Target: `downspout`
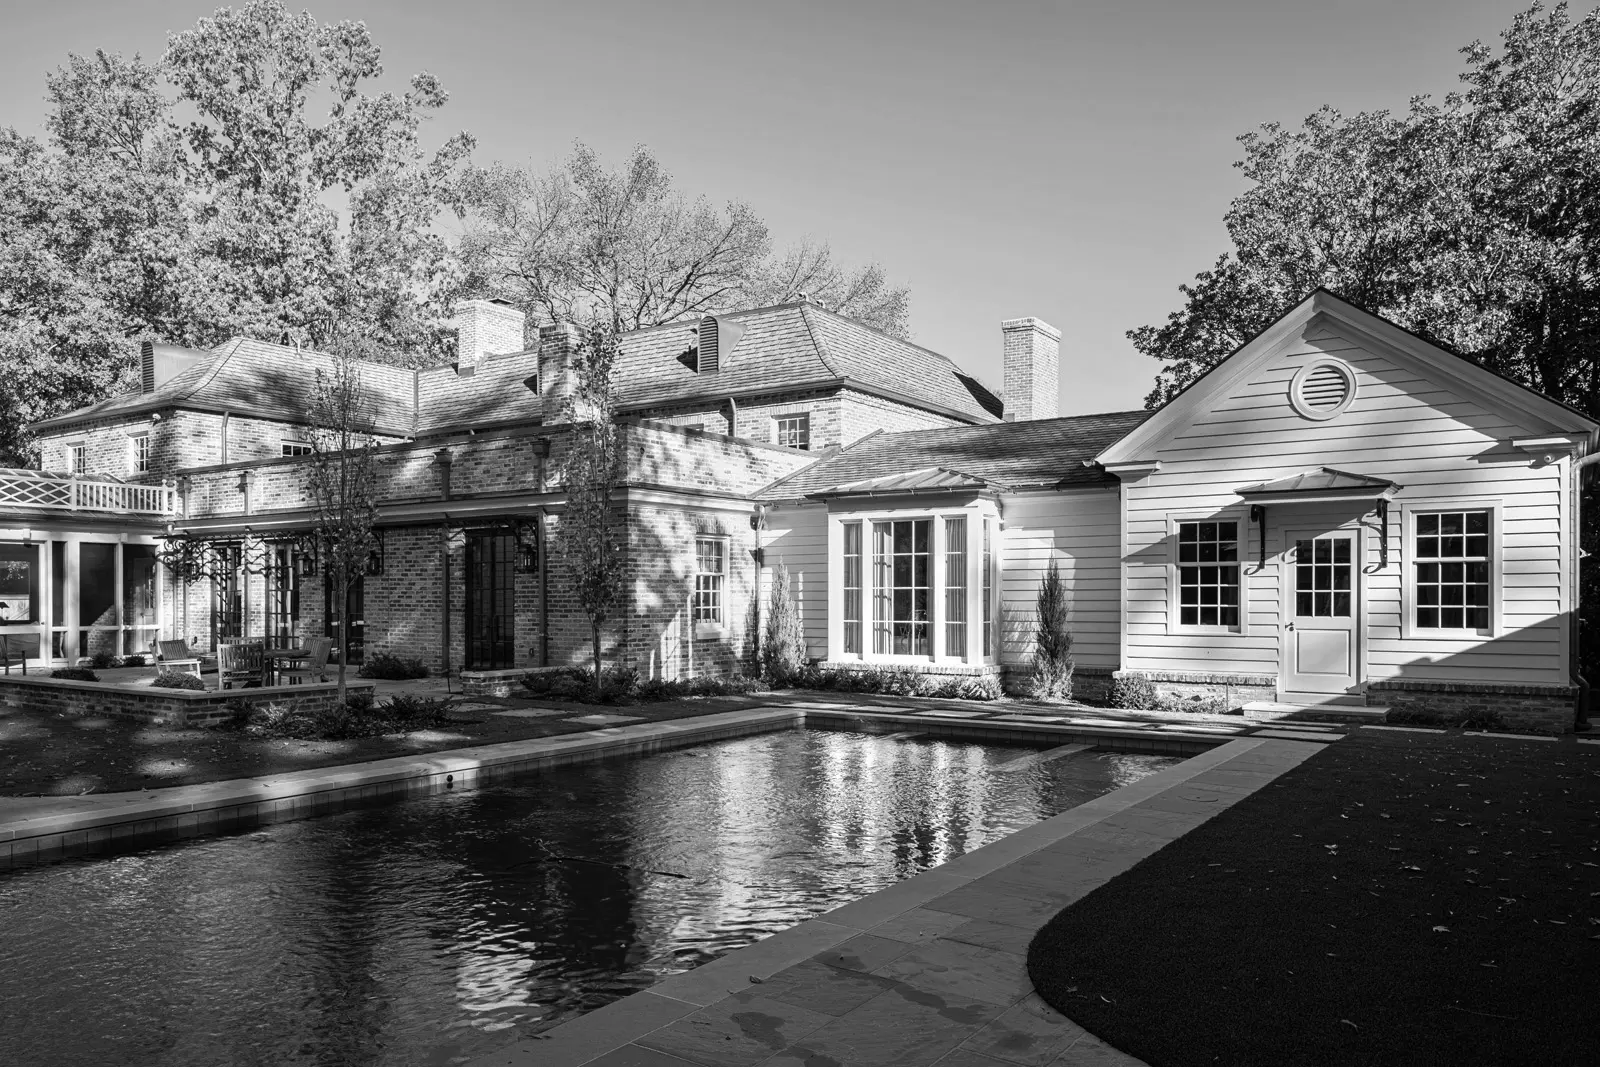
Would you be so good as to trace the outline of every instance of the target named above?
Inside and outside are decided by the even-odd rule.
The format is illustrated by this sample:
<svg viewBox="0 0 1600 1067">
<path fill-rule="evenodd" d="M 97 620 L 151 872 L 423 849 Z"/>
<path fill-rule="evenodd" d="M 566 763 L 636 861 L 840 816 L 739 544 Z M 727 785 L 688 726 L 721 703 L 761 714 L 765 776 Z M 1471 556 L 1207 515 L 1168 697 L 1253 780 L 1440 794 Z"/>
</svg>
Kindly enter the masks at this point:
<svg viewBox="0 0 1600 1067">
<path fill-rule="evenodd" d="M 441 660 L 443 677 L 449 679 L 451 664 L 450 593 L 451 589 L 449 559 L 449 522 L 447 512 L 440 528 L 441 620 Z M 451 484 L 452 454 L 448 448 L 441 448 L 434 453 L 434 459 L 439 468 L 441 499 L 446 502 L 450 501 L 452 495 Z"/>
<path fill-rule="evenodd" d="M 755 565 L 754 597 L 755 603 L 755 633 L 750 638 L 755 660 L 751 665 L 759 677 L 761 673 L 764 630 L 762 579 L 765 568 L 764 548 L 762 534 L 766 527 L 767 505 L 757 503 L 750 521 L 754 534 L 753 558 Z"/>
<path fill-rule="evenodd" d="M 1582 494 L 1586 471 L 1600 462 L 1600 451 L 1577 460 L 1573 466 L 1573 509 L 1575 537 L 1574 583 L 1570 621 L 1570 670 L 1572 679 L 1578 690 L 1575 713 L 1575 728 L 1581 730 L 1588 727 L 1591 692 L 1590 686 L 1580 669 L 1580 654 L 1582 629 L 1581 612 L 1581 565 L 1583 556 L 1582 541 L 1583 530 L 1582 513 Z"/>
<path fill-rule="evenodd" d="M 541 638 L 540 665 L 545 668 L 550 665 L 550 646 L 548 596 L 548 559 L 549 555 L 546 513 L 542 505 L 536 517 L 539 551 L 540 634 Z"/>
<path fill-rule="evenodd" d="M 738 409 L 737 400 L 731 394 L 727 399 L 729 412 L 728 417 L 728 436 L 733 437 L 738 436 L 737 431 L 737 417 Z"/>
</svg>

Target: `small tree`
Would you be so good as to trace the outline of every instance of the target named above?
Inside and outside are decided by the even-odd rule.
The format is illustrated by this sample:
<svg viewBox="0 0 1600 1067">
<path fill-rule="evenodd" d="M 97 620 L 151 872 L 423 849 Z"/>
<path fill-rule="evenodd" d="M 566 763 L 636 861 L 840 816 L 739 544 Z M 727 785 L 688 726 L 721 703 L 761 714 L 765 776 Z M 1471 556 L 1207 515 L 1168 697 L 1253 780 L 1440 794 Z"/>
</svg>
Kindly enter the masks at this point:
<svg viewBox="0 0 1600 1067">
<path fill-rule="evenodd" d="M 620 347 L 615 323 L 594 322 L 579 344 L 573 358 L 572 391 L 563 403 L 562 414 L 571 425 L 570 448 L 561 466 L 568 500 L 554 535 L 555 548 L 569 573 L 575 595 L 591 626 L 595 692 L 601 688 L 601 636 L 623 601 L 625 556 L 623 523 L 612 507 L 612 491 L 622 482 L 622 456 L 615 416 L 616 405 L 611 378 Z"/>
<path fill-rule="evenodd" d="M 1031 695 L 1041 699 L 1059 699 L 1071 697 L 1074 663 L 1071 654 L 1072 639 L 1068 627 L 1068 607 L 1065 589 L 1060 577 L 1057 562 L 1052 558 L 1045 576 L 1041 580 L 1036 604 L 1037 626 L 1032 664 Z"/>
<path fill-rule="evenodd" d="M 761 652 L 766 675 L 775 684 L 784 685 L 797 677 L 806 663 L 807 649 L 798 611 L 791 595 L 791 584 L 786 566 L 780 563 L 773 573 L 770 610 L 767 617 L 765 639 Z"/>
<path fill-rule="evenodd" d="M 339 608 L 338 643 L 338 700 L 342 707 L 346 697 L 346 670 L 348 658 L 349 592 L 363 576 L 376 545 L 376 466 L 372 419 L 365 401 L 363 385 L 354 359 L 339 356 L 331 371 L 316 371 L 310 410 L 313 426 L 308 485 L 315 514 L 315 540 Z"/>
</svg>

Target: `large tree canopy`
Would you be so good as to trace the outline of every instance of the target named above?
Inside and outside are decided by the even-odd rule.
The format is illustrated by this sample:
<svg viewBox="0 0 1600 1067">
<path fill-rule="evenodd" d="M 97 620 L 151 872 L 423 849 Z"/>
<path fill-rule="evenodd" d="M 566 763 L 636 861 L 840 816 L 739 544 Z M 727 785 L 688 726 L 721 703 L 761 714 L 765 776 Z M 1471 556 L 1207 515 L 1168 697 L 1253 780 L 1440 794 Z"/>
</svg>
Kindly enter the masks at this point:
<svg viewBox="0 0 1600 1067">
<path fill-rule="evenodd" d="M 274 0 L 252 0 L 171 37 L 158 65 L 103 52 L 75 57 L 47 78 L 47 120 L 44 140 L 0 129 L 0 346 L 9 372 L 0 382 L 0 459 L 24 460 L 21 424 L 101 397 L 132 380 L 134 340 L 144 337 L 207 346 L 239 333 L 359 354 L 440 352 L 447 338 L 448 307 L 460 279 L 456 258 L 433 224 L 453 201 L 454 181 L 472 142 L 462 133 L 431 154 L 420 147 L 420 123 L 447 98 L 432 75 L 417 74 L 404 94 L 364 91 L 382 72 L 379 49 L 361 23 L 323 24 Z"/>
<path fill-rule="evenodd" d="M 460 247 L 472 287 L 512 301 L 538 320 L 580 323 L 599 317 L 621 330 L 653 326 L 700 315 L 796 299 L 801 294 L 900 337 L 909 330 L 909 291 L 890 285 L 876 264 L 850 271 L 836 264 L 827 244 L 808 240 L 780 254 L 774 252 L 767 227 L 746 203 L 719 205 L 687 195 L 644 147 L 637 147 L 622 168 L 607 170 L 592 149 L 580 144 L 567 164 L 546 172 L 496 165 L 471 171 L 462 187 L 464 233 Z"/>
<path fill-rule="evenodd" d="M 1346 116 L 1326 107 L 1293 131 L 1271 124 L 1241 138 L 1246 157 L 1238 164 L 1253 186 L 1232 203 L 1225 220 L 1234 248 L 1182 289 L 1184 304 L 1164 325 L 1139 327 L 1127 335 L 1141 352 L 1167 362 L 1146 404 L 1164 402 L 1320 285 L 1508 377 L 1600 417 L 1600 10 L 1573 22 L 1564 3 L 1548 11 L 1537 4 L 1513 20 L 1498 54 L 1480 42 L 1464 48 L 1463 89 L 1436 102 L 1419 96 L 1404 116 L 1380 112 Z"/>
</svg>

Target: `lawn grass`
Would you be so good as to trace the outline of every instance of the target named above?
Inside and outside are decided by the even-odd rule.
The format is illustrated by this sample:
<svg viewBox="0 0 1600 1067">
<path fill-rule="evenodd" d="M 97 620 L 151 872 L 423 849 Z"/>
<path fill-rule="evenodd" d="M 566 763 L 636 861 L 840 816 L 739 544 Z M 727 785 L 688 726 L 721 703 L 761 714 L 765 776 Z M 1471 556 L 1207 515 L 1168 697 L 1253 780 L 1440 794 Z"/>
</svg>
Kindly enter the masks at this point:
<svg viewBox="0 0 1600 1067">
<path fill-rule="evenodd" d="M 1042 998 L 1097 1036 L 1156 1067 L 1329 1065 L 1600 1064 L 1600 819 L 1600 746 L 1365 729 L 1348 736 L 1065 910 L 1040 931 L 1028 949 L 1029 972 Z"/>
</svg>

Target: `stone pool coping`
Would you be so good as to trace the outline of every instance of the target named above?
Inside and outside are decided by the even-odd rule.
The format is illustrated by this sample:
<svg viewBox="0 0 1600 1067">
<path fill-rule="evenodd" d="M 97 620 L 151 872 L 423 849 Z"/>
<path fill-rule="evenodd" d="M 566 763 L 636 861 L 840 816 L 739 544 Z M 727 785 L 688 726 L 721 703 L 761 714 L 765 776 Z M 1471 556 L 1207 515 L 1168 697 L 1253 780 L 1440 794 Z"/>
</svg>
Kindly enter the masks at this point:
<svg viewBox="0 0 1600 1067">
<path fill-rule="evenodd" d="M 148 845 L 326 814 L 355 806 L 473 786 L 491 780 L 579 762 L 636 755 L 752 734 L 804 726 L 892 726 L 930 736 L 1053 744 L 1088 742 L 1124 751 L 1187 755 L 1207 750 L 1226 740 L 1211 734 L 991 720 L 974 722 L 931 711 L 858 710 L 832 704 L 795 705 L 766 706 L 371 761 L 150 791 L 69 797 L 0 798 L 0 871 L 87 854 Z"/>
<path fill-rule="evenodd" d="M 972 1067 L 1142 1067 L 1142 1062 L 1107 1045 L 1043 1003 L 1027 979 L 1025 953 L 1034 933 L 1058 911 L 1287 771 L 1342 735 L 1330 729 L 1319 741 L 1267 737 L 1231 738 L 1201 754 L 941 865 L 498 1051 L 473 1059 L 469 1067 L 805 1067 L 819 1064 Z"/>
</svg>

